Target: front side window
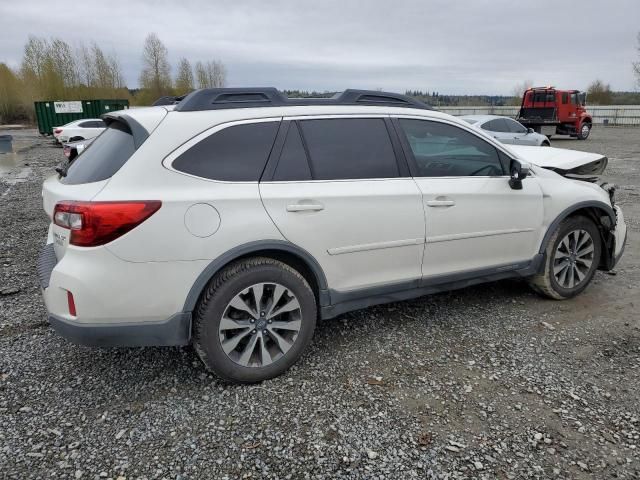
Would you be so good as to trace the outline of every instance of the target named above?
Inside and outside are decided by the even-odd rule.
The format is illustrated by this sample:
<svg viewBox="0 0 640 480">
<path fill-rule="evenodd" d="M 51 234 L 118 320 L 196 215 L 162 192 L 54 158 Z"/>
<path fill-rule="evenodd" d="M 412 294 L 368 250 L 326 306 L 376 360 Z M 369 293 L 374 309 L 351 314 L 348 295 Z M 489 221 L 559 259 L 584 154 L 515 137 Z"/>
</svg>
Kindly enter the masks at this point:
<svg viewBox="0 0 640 480">
<path fill-rule="evenodd" d="M 231 126 L 223 129 L 212 134 L 190 148 L 175 159 L 172 164 L 173 168 L 182 172 L 209 179 L 225 181 L 259 181 L 270 153 L 279 127 L 280 121 L 269 121 Z"/>
<path fill-rule="evenodd" d="M 515 133 L 522 134 L 527 132 L 527 130 L 523 125 L 518 122 L 511 119 L 503 119 L 503 120 L 506 124 L 508 127 L 510 132 Z"/>
<path fill-rule="evenodd" d="M 399 119 L 399 123 L 409 145 L 415 162 L 413 175 L 417 177 L 495 176 L 504 174 L 497 150 L 491 144 L 471 133 L 458 127 L 443 123 L 425 120 L 409 119 Z"/>
<path fill-rule="evenodd" d="M 308 151 L 312 177 L 318 180 L 385 178 L 398 177 L 399 173 L 394 151 L 386 125 L 383 119 L 377 118 L 346 118 L 344 119 L 329 119 L 303 120 L 299 122 L 301 132 Z"/>
</svg>

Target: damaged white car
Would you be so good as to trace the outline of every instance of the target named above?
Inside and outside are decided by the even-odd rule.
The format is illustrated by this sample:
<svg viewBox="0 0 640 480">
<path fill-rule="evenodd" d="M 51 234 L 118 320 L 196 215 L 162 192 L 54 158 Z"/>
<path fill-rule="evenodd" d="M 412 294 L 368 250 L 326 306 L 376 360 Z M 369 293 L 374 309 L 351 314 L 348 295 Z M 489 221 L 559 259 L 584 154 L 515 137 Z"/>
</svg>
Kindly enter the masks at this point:
<svg viewBox="0 0 640 480">
<path fill-rule="evenodd" d="M 621 256 L 627 230 L 612 188 L 597 186 L 593 177 L 607 166 L 603 156 L 547 148 L 506 146 L 460 119 L 434 111 L 416 100 L 392 93 L 353 90 L 325 99 L 289 99 L 274 89 L 202 89 L 176 100 L 177 104 L 107 113 L 108 128 L 77 160 L 43 183 L 44 208 L 53 222 L 38 267 L 50 322 L 61 335 L 79 343 L 94 345 L 194 345 L 205 365 L 225 379 L 251 383 L 280 375 L 298 359 L 311 340 L 317 320 L 331 318 L 348 311 L 498 279 L 525 277 L 541 293 L 556 299 L 570 298 L 586 288 L 598 268 L 610 270 Z"/>
</svg>

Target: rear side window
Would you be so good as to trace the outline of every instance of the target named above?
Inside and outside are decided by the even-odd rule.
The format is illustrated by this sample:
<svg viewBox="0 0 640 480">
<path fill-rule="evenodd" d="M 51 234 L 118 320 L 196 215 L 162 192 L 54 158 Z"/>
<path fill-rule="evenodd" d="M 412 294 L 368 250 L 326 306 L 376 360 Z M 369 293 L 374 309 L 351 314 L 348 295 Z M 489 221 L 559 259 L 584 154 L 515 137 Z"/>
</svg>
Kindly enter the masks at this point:
<svg viewBox="0 0 640 480">
<path fill-rule="evenodd" d="M 297 124 L 291 121 L 287 134 L 283 148 L 273 178 L 274 181 L 298 181 L 311 180 L 311 173 L 302 141 Z"/>
<path fill-rule="evenodd" d="M 482 125 L 482 129 L 484 130 L 496 132 L 508 132 L 510 131 L 508 126 L 503 119 L 494 119 Z"/>
<path fill-rule="evenodd" d="M 71 163 L 67 171 L 67 175 L 60 180 L 63 184 L 80 184 L 100 181 L 108 179 L 122 167 L 135 151 L 134 139 L 128 126 L 123 123 L 116 121 L 110 124 L 108 128 L 87 147 L 80 156 Z"/>
<path fill-rule="evenodd" d="M 395 156 L 387 128 L 383 119 L 374 118 L 350 119 L 325 119 L 300 121 L 299 123 L 309 156 L 312 178 L 319 180 L 385 178 L 397 177 L 399 173 Z"/>
<path fill-rule="evenodd" d="M 204 139 L 183 153 L 173 161 L 172 166 L 178 171 L 205 178 L 224 181 L 258 181 L 262 173 L 274 142 L 280 122 L 269 121 L 231 126 L 219 131 Z"/>
</svg>

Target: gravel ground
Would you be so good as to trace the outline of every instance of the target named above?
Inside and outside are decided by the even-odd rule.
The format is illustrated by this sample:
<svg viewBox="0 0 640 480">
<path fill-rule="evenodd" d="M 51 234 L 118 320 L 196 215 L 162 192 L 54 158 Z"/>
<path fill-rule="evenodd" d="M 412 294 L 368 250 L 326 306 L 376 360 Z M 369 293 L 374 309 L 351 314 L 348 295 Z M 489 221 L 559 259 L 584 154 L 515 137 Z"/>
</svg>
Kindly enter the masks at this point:
<svg viewBox="0 0 640 480">
<path fill-rule="evenodd" d="M 91 349 L 73 345 L 58 337 L 48 326 L 35 272 L 35 260 L 46 236 L 47 219 L 41 209 L 40 184 L 63 154 L 32 130 L 14 131 L 19 155 L 0 159 L 0 479 L 50 478 L 175 479 L 210 478 L 415 478 L 611 478 L 640 479 L 640 316 L 640 241 L 640 129 L 596 128 L 588 142 L 553 139 L 554 146 L 602 152 L 611 158 L 606 177 L 620 185 L 619 201 L 625 211 L 631 237 L 616 276 L 600 272 L 586 293 L 570 301 L 556 302 L 539 298 L 520 281 L 505 281 L 354 312 L 320 324 L 310 351 L 288 374 L 257 386 L 236 386 L 223 383 L 205 371 L 191 348 Z"/>
</svg>

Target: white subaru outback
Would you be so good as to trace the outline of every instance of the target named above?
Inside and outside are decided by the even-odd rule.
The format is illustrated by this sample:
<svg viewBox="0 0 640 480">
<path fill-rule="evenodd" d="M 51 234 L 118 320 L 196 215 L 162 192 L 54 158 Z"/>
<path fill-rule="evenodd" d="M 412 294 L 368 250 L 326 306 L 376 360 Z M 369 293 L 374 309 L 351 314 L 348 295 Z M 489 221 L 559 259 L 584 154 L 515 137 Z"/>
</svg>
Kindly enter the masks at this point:
<svg viewBox="0 0 640 480">
<path fill-rule="evenodd" d="M 273 88 L 256 89 L 207 89 L 195 91 L 175 104 L 105 114 L 107 129 L 74 163 L 43 183 L 44 208 L 53 222 L 37 266 L 51 325 L 61 335 L 80 344 L 99 346 L 161 346 L 193 344 L 204 364 L 219 376 L 236 382 L 256 382 L 279 375 L 296 362 L 311 341 L 317 319 L 327 319 L 351 310 L 508 277 L 526 277 L 536 291 L 555 299 L 571 298 L 585 289 L 598 269 L 612 270 L 622 253 L 627 234 L 622 212 L 614 203 L 614 190 L 593 183 L 608 161 L 600 155 L 538 147 L 508 147 L 462 121 L 407 97 L 390 93 L 348 90 L 329 99 L 289 99 Z"/>
</svg>

